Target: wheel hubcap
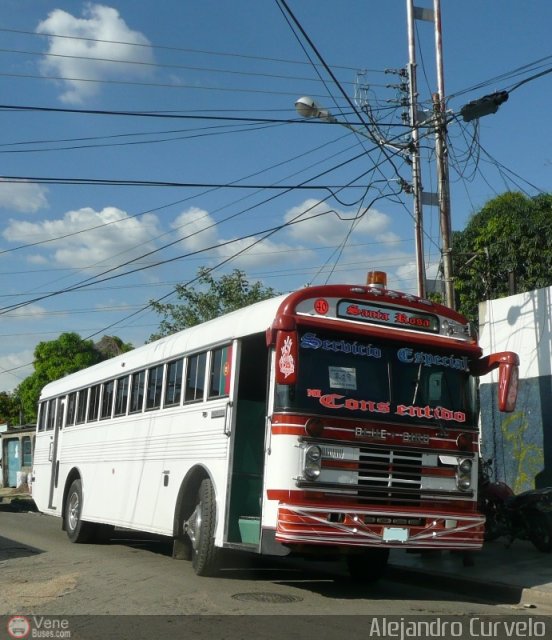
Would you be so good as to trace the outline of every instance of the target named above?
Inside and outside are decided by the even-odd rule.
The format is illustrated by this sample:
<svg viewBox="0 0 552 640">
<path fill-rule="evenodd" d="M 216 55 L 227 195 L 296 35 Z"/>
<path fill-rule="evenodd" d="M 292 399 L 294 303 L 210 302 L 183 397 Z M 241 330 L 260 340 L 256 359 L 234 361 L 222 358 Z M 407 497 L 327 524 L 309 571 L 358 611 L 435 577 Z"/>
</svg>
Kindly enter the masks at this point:
<svg viewBox="0 0 552 640">
<path fill-rule="evenodd" d="M 199 535 L 202 521 L 201 510 L 201 506 L 199 503 L 190 517 L 186 523 L 186 532 L 192 544 L 194 551 L 197 551 L 199 544 Z"/>
<path fill-rule="evenodd" d="M 79 495 L 75 493 L 70 496 L 68 515 L 68 525 L 71 530 L 75 529 L 78 523 L 79 519 Z"/>
</svg>

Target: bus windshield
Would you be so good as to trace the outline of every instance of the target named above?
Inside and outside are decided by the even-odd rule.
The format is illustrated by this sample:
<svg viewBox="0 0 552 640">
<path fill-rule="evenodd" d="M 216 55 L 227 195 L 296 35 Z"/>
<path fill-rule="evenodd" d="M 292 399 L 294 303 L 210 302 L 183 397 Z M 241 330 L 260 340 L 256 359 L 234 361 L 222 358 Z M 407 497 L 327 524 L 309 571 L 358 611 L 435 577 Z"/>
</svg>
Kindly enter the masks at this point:
<svg viewBox="0 0 552 640">
<path fill-rule="evenodd" d="M 312 414 L 445 427 L 477 428 L 477 397 L 475 381 L 468 371 L 468 357 L 420 345 L 410 346 L 403 343 L 388 341 L 367 342 L 350 335 L 303 329 L 299 334 L 299 347 L 296 384 L 276 386 L 275 411 L 293 411 Z"/>
</svg>

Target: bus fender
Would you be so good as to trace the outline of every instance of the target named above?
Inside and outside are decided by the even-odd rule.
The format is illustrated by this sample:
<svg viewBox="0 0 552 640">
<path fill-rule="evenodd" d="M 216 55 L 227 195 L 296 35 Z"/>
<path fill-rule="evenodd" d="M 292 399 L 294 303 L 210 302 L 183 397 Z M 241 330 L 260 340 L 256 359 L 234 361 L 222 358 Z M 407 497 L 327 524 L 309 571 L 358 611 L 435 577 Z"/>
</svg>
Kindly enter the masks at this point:
<svg viewBox="0 0 552 640">
<path fill-rule="evenodd" d="M 202 481 L 207 478 L 210 479 L 216 491 L 216 486 L 208 470 L 202 465 L 196 465 L 188 471 L 181 484 L 176 502 L 173 523 L 173 539 L 182 541 L 185 537 L 183 531 L 184 523 L 193 512 L 196 506 L 196 498 Z"/>
</svg>

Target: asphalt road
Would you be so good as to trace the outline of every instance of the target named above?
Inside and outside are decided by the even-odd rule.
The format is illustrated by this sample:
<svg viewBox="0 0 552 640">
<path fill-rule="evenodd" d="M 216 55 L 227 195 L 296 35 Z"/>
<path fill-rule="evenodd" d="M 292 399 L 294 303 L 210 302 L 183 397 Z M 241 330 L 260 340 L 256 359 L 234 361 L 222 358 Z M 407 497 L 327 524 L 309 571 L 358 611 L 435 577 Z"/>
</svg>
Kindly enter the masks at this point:
<svg viewBox="0 0 552 640">
<path fill-rule="evenodd" d="M 36 513 L 14 513 L 0 510 L 0 615 L 47 616 L 80 616 L 71 621 L 73 637 L 154 637 L 165 637 L 162 631 L 167 624 L 174 631 L 185 619 L 188 632 L 193 626 L 194 638 L 270 638 L 293 629 L 292 637 L 318 638 L 343 637 L 345 621 L 348 638 L 355 638 L 356 630 L 365 638 L 378 636 L 366 633 L 367 616 L 396 616 L 404 621 L 413 616 L 426 616 L 432 621 L 453 615 L 465 621 L 487 615 L 502 616 L 527 621 L 532 612 L 523 607 L 470 601 L 464 596 L 434 588 L 429 584 L 412 585 L 385 579 L 374 585 L 357 585 L 348 581 L 345 569 L 337 563 L 309 563 L 297 560 L 269 560 L 253 556 L 228 555 L 217 578 L 200 578 L 194 575 L 190 562 L 171 559 L 171 545 L 164 539 L 119 531 L 107 545 L 72 545 L 61 530 L 59 519 Z M 152 625 L 147 636 L 138 635 Z M 100 635 L 85 635 L 92 629 Z M 138 622 L 132 635 L 129 628 Z"/>
</svg>

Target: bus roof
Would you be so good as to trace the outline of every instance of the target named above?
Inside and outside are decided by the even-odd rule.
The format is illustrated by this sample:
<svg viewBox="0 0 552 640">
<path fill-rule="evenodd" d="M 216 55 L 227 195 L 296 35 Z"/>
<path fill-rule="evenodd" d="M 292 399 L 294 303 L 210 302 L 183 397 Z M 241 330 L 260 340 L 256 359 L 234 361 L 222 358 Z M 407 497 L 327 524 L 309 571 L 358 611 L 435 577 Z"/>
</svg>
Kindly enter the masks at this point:
<svg viewBox="0 0 552 640">
<path fill-rule="evenodd" d="M 47 384 L 42 390 L 41 399 L 66 393 L 70 389 L 76 389 L 111 378 L 121 376 L 128 372 L 153 365 L 184 353 L 198 351 L 242 337 L 265 331 L 270 327 L 282 302 L 289 294 L 284 294 L 249 306 L 170 335 L 84 369 Z"/>
<path fill-rule="evenodd" d="M 468 353 L 473 357 L 479 357 L 480 350 L 465 318 L 451 309 L 419 297 L 369 285 L 334 284 L 308 287 L 259 302 L 155 341 L 48 384 L 42 390 L 41 399 L 61 395 L 72 389 L 77 389 L 124 375 L 188 353 L 196 352 L 229 342 L 234 339 L 270 330 L 295 328 L 295 322 L 321 323 L 328 328 L 341 329 L 346 322 L 349 330 L 364 333 L 369 325 L 372 336 L 383 338 L 391 337 L 390 328 L 397 338 L 407 339 L 413 342 L 448 348 L 454 347 Z"/>
</svg>

